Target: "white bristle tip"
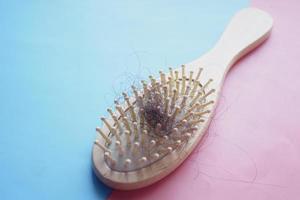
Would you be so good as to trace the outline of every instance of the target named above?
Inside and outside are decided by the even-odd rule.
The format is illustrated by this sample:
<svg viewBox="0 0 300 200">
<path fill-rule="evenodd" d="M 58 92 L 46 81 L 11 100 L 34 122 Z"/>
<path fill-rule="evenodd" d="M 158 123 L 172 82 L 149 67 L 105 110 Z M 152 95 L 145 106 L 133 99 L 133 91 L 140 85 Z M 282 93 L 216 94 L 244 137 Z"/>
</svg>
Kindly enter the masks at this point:
<svg viewBox="0 0 300 200">
<path fill-rule="evenodd" d="M 127 159 L 125 160 L 125 164 L 126 166 L 130 165 L 132 161 L 130 160 L 132 159 Z"/>
<path fill-rule="evenodd" d="M 143 163 L 147 162 L 147 158 L 145 157 L 143 157 L 139 160 Z"/>
<path fill-rule="evenodd" d="M 157 159 L 159 158 L 159 154 L 158 153 L 154 153 L 153 156 L 156 160 Z"/>
<path fill-rule="evenodd" d="M 178 133 L 178 128 L 173 128 L 172 132 L 175 134 Z"/>
<path fill-rule="evenodd" d="M 151 140 L 150 143 L 153 147 L 156 143 L 156 141 L 155 140 Z"/>
</svg>

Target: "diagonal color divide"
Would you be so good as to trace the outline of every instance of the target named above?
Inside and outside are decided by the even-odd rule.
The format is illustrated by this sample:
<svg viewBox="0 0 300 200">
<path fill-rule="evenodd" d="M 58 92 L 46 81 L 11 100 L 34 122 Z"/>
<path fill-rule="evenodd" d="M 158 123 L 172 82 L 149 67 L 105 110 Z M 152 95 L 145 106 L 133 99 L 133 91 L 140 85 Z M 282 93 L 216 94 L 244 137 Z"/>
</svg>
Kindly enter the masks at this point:
<svg viewBox="0 0 300 200">
<path fill-rule="evenodd" d="M 171 175 L 157 184 L 147 188 L 131 192 L 113 191 L 110 200 L 123 199 L 150 199 L 162 199 L 166 200 L 183 199 L 239 199 L 250 200 L 255 199 L 259 200 L 272 199 L 298 199 L 300 183 L 300 126 L 299 122 L 300 108 L 299 50 L 300 44 L 299 38 L 300 28 L 298 24 L 300 17 L 299 13 L 300 3 L 296 0 L 286 1 L 254 0 L 251 5 L 262 9 L 270 13 L 274 18 L 274 30 L 269 40 L 259 49 L 254 52 L 238 64 L 231 70 L 226 82 L 215 118 L 210 127 L 207 137 L 183 165 Z"/>
</svg>

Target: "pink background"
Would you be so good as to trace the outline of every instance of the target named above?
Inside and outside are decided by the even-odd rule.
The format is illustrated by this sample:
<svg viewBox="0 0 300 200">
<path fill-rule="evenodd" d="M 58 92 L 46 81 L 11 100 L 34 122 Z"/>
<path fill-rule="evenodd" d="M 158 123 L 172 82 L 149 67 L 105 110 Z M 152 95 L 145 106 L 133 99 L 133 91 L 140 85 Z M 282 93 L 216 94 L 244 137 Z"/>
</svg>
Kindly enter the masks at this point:
<svg viewBox="0 0 300 200">
<path fill-rule="evenodd" d="M 283 1 L 275 0 L 254 0 L 250 5 L 265 10 L 274 17 L 274 28 L 271 36 L 265 44 L 238 63 L 230 72 L 226 80 L 216 114 L 206 137 L 189 158 L 172 174 L 158 183 L 144 189 L 129 192 L 113 191 L 110 199 L 203 199 L 274 199 L 299 199 L 300 193 L 300 110 L 299 106 L 300 98 L 300 71 L 299 60 L 300 44 L 299 40 L 300 32 L 300 3 L 296 0 Z"/>
</svg>

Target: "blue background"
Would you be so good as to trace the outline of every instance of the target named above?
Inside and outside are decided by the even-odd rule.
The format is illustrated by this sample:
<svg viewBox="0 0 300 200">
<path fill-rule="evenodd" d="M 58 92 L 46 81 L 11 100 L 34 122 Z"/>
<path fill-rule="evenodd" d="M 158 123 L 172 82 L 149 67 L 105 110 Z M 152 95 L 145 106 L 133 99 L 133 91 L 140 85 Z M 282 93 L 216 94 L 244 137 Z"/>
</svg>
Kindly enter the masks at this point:
<svg viewBox="0 0 300 200">
<path fill-rule="evenodd" d="M 190 61 L 194 59 L 213 46 L 222 32 L 226 24 L 235 12 L 249 3 L 245 0 L 167 1 L 154 0 L 150 1 L 73 1 L 62 0 L 58 1 L 0 1 L 0 145 L 0 200 L 37 199 L 105 199 L 112 191 L 96 179 L 91 170 L 91 147 L 96 134 L 94 128 L 100 124 L 99 115 L 106 115 L 106 108 L 112 105 L 113 99 L 118 97 L 120 92 L 128 89 L 131 84 L 150 74 L 157 74 L 158 70 Z"/>
</svg>

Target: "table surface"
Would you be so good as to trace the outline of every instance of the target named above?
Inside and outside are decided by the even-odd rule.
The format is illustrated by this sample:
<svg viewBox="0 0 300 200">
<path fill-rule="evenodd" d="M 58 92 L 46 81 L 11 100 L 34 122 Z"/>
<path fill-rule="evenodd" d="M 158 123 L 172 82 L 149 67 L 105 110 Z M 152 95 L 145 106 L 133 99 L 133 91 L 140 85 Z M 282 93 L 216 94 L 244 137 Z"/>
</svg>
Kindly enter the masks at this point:
<svg viewBox="0 0 300 200">
<path fill-rule="evenodd" d="M 298 103 L 300 99 L 300 82 L 297 76 L 300 70 L 296 63 L 300 44 L 297 37 L 300 31 L 299 24 L 300 16 L 297 12 L 300 7 L 296 0 L 291 0 L 287 3 L 267 0 L 254 0 L 250 2 L 243 0 L 179 1 L 165 2 L 156 0 L 147 2 L 135 1 L 64 1 L 34 2 L 0 1 L 0 92 L 0 199 L 6 200 L 31 199 L 107 199 L 110 194 L 110 199 L 193 199 L 202 197 L 207 199 L 292 199 L 300 193 L 296 190 L 300 185 L 300 145 L 298 117 L 300 113 Z M 128 90 L 130 86 L 150 74 L 156 74 L 160 70 L 193 60 L 211 48 L 218 39 L 232 15 L 240 9 L 249 6 L 249 4 L 267 10 L 275 18 L 275 25 L 271 38 L 258 50 L 247 57 L 231 70 L 225 84 L 220 103 L 206 138 L 184 164 L 170 176 L 159 183 L 145 189 L 129 192 L 113 191 L 98 181 L 91 169 L 91 146 L 96 134 L 94 127 L 101 125 L 99 116 L 106 115 L 106 108 L 110 106 L 115 98 L 119 98 L 120 92 Z"/>
</svg>

